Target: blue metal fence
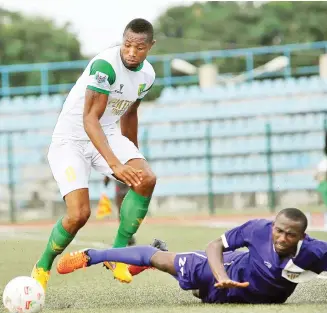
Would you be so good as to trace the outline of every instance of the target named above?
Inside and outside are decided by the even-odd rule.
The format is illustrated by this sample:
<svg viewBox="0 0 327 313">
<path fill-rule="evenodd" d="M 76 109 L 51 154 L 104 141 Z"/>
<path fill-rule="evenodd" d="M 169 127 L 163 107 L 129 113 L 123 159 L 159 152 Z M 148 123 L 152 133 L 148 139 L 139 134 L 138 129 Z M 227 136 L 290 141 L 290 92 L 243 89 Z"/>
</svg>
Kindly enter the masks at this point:
<svg viewBox="0 0 327 313">
<path fill-rule="evenodd" d="M 179 58 L 190 61 L 201 60 L 207 64 L 218 58 L 237 58 L 244 57 L 246 71 L 251 71 L 254 67 L 255 57 L 260 55 L 273 54 L 286 55 L 290 60 L 289 66 L 285 68 L 283 73 L 284 77 L 288 77 L 292 75 L 306 75 L 318 73 L 319 69 L 318 65 L 303 66 L 298 68 L 292 68 L 292 54 L 310 50 L 324 50 L 320 53 L 327 53 L 327 41 L 298 44 L 293 44 L 277 46 L 272 46 L 238 49 L 226 50 L 206 51 L 149 56 L 148 59 L 152 64 L 160 64 L 163 68 L 163 76 L 157 78 L 156 85 L 163 86 L 170 86 L 175 84 L 198 83 L 198 76 L 173 76 L 170 63 L 173 58 Z M 43 94 L 68 92 L 75 82 L 64 84 L 49 84 L 49 72 L 60 70 L 82 70 L 87 64 L 88 60 L 80 60 L 78 61 L 27 64 L 6 65 L 0 66 L 1 83 L 0 96 L 7 96 L 37 93 Z M 35 86 L 22 86 L 18 87 L 10 85 L 10 75 L 23 72 L 40 72 L 40 84 Z"/>
</svg>

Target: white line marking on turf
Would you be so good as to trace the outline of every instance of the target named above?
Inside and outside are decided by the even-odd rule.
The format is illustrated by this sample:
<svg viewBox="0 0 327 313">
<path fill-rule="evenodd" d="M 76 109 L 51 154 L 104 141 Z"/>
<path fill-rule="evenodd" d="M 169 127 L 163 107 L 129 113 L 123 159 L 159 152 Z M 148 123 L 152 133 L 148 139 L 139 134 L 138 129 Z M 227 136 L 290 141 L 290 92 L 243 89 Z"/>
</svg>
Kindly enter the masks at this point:
<svg viewBox="0 0 327 313">
<path fill-rule="evenodd" d="M 32 234 L 25 232 L 19 232 L 12 229 L 6 228 L 8 229 L 0 228 L 0 239 L 1 241 L 10 240 L 28 240 L 42 242 L 47 242 L 47 238 L 42 238 L 40 234 L 36 234 L 34 231 L 33 234 Z M 76 239 L 74 239 L 71 243 L 71 244 L 79 246 L 89 247 L 100 248 L 100 249 L 111 248 L 111 246 L 103 243 L 101 242 L 91 241 L 93 242 L 88 241 L 84 241 Z"/>
</svg>

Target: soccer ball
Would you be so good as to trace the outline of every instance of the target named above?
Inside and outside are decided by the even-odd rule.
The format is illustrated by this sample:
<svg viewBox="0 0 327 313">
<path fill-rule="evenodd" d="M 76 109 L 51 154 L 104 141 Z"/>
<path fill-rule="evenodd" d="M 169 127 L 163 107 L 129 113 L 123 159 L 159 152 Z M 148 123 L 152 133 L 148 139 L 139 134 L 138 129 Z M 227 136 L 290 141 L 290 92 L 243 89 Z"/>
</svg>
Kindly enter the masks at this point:
<svg viewBox="0 0 327 313">
<path fill-rule="evenodd" d="M 7 284 L 4 290 L 3 295 L 3 303 L 5 308 L 9 310 L 10 313 L 37 313 L 42 311 L 44 305 L 45 299 L 45 294 L 42 286 L 34 279 L 30 277 L 21 276 L 13 279 Z"/>
</svg>

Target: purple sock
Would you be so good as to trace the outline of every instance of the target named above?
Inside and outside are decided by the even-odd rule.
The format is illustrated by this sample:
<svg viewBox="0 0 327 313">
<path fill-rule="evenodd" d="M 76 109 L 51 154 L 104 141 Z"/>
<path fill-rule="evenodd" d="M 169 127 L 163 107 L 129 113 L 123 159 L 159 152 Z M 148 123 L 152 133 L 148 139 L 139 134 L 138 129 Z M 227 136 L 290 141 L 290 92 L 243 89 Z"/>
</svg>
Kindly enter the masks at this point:
<svg viewBox="0 0 327 313">
<path fill-rule="evenodd" d="M 156 252 L 160 250 L 151 246 L 132 246 L 134 247 L 119 248 L 115 248 L 104 250 L 89 249 L 87 253 L 90 258 L 89 263 L 88 261 L 89 266 L 104 262 L 105 261 L 119 262 L 133 265 L 144 266 L 151 266 L 151 261 L 150 263 L 151 258 Z"/>
</svg>

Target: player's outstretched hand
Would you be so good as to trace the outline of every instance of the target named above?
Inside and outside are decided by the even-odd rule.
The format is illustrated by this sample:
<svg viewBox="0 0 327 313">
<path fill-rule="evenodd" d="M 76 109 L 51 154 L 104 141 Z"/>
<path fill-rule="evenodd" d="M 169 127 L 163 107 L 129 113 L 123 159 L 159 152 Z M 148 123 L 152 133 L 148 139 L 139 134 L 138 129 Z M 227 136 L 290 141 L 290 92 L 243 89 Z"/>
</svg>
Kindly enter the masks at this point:
<svg viewBox="0 0 327 313">
<path fill-rule="evenodd" d="M 213 285 L 217 288 L 245 288 L 249 286 L 249 282 L 239 282 L 231 280 L 223 280 L 218 282 Z"/>
<path fill-rule="evenodd" d="M 136 186 L 140 185 L 143 178 L 142 177 L 142 172 L 141 170 L 137 170 L 132 167 L 128 165 L 119 164 L 112 167 L 113 172 L 116 177 L 125 183 L 129 186 Z"/>
</svg>

